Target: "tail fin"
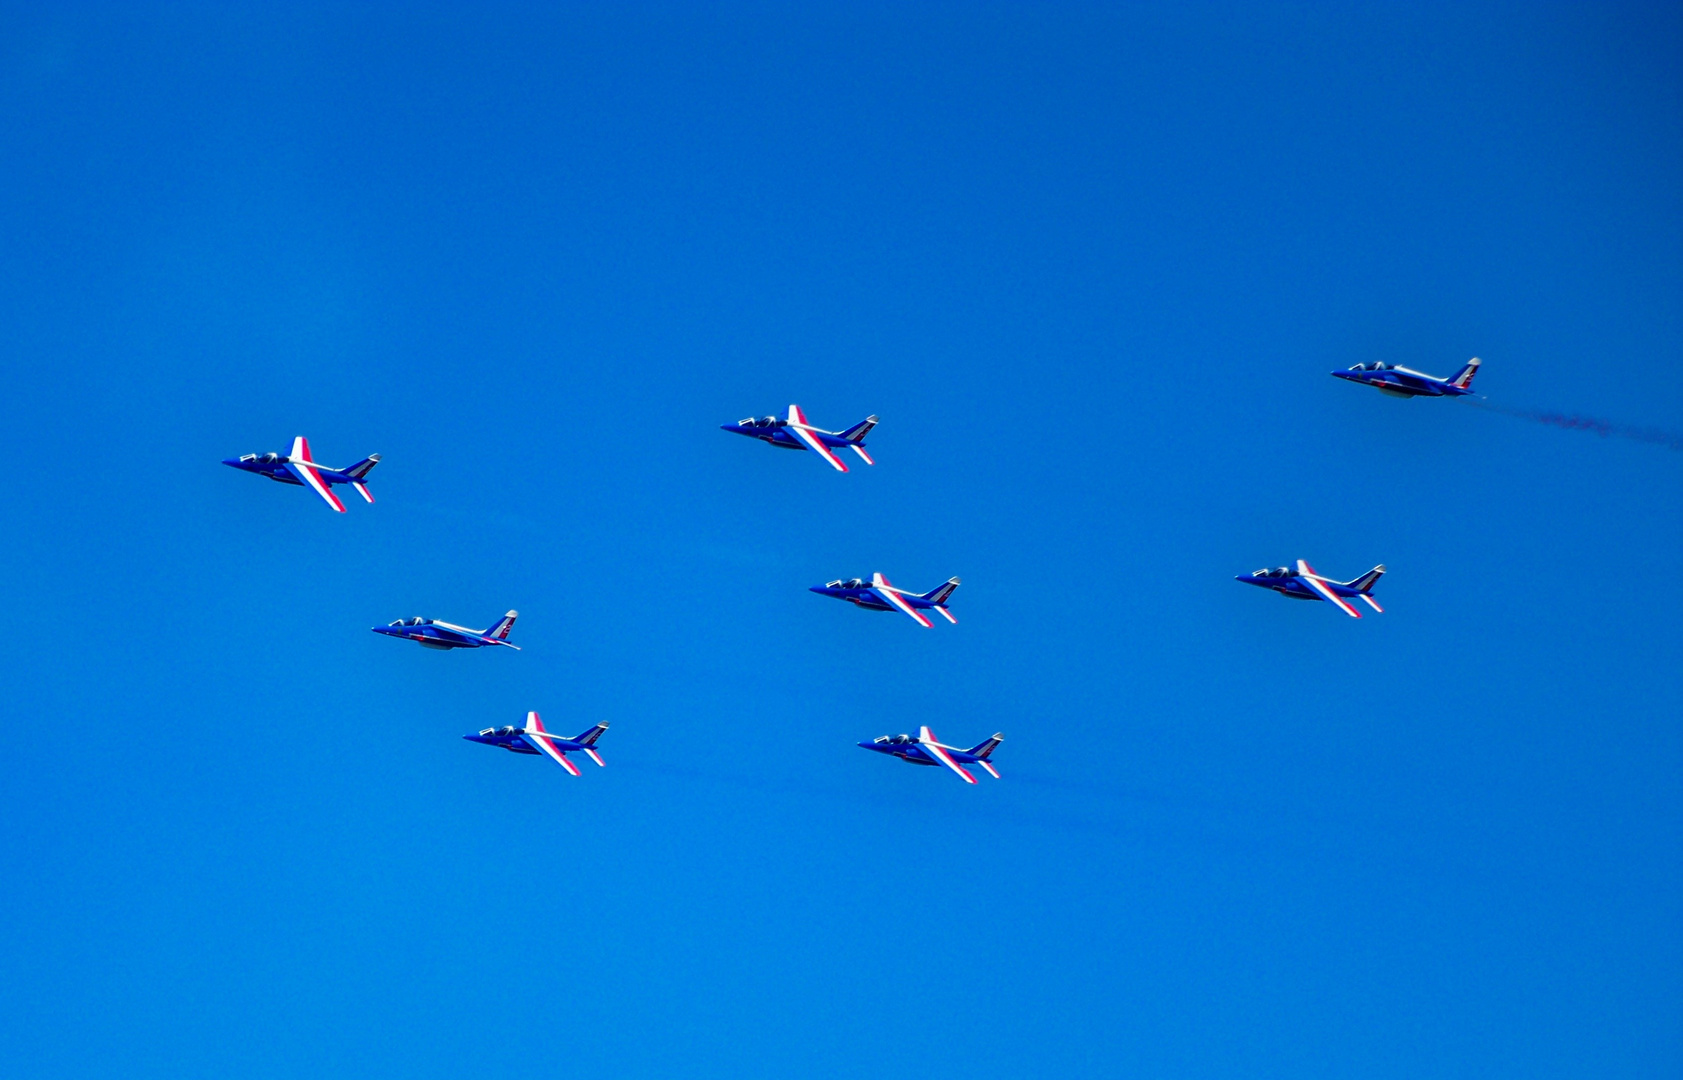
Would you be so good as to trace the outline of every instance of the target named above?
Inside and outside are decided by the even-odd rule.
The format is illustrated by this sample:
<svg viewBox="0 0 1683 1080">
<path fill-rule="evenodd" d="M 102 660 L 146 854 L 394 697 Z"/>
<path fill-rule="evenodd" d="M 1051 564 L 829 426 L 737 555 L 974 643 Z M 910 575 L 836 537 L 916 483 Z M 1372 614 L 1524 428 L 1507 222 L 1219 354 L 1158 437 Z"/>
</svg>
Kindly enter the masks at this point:
<svg viewBox="0 0 1683 1080">
<path fill-rule="evenodd" d="M 986 760 L 992 752 L 1003 740 L 1003 734 L 997 733 L 968 751 L 968 753 L 982 760 Z"/>
<path fill-rule="evenodd" d="M 485 637 L 501 640 L 506 640 L 518 614 L 516 610 L 510 610 L 497 624 L 485 633 Z"/>
<path fill-rule="evenodd" d="M 853 443 L 860 443 L 879 421 L 877 415 L 871 415 L 864 420 L 839 433 L 839 436 Z"/>
<path fill-rule="evenodd" d="M 593 746 L 600 737 L 608 728 L 608 723 L 604 722 L 597 724 L 570 741 L 587 746 Z"/>
<path fill-rule="evenodd" d="M 363 480 L 372 469 L 381 459 L 380 454 L 372 454 L 353 465 L 341 471 L 356 480 Z"/>
<path fill-rule="evenodd" d="M 961 583 L 960 578 L 955 576 L 925 595 L 921 598 L 938 605 L 944 605 L 949 597 Z"/>
<path fill-rule="evenodd" d="M 1449 380 L 1449 384 L 1464 390 L 1468 388 L 1481 363 L 1480 358 L 1474 357 Z"/>
<path fill-rule="evenodd" d="M 1386 571 L 1386 567 L 1382 563 L 1358 578 L 1343 584 L 1347 587 L 1355 589 L 1363 593 L 1368 593 Z"/>
</svg>

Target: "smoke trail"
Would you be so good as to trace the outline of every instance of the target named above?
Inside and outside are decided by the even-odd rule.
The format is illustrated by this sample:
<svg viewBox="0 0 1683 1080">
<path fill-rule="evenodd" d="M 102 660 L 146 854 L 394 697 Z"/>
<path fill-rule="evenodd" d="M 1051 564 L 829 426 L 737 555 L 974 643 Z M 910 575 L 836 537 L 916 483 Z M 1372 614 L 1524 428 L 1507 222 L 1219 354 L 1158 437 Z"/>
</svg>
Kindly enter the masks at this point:
<svg viewBox="0 0 1683 1080">
<path fill-rule="evenodd" d="M 1590 431 L 1602 437 L 1618 436 L 1640 442 L 1665 446 L 1673 450 L 1683 451 L 1683 436 L 1656 428 L 1645 428 L 1616 424 L 1597 418 L 1551 411 L 1516 409 L 1474 399 L 1471 403 L 1476 407 L 1527 420 L 1571 430 Z"/>
</svg>

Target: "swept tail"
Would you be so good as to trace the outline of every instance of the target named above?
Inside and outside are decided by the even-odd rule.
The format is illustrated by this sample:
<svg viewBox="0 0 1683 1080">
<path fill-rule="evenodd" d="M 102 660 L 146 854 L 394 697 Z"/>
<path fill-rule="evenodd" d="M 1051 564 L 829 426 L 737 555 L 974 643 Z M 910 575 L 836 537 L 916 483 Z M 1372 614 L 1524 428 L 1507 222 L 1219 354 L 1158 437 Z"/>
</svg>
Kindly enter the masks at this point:
<svg viewBox="0 0 1683 1080">
<path fill-rule="evenodd" d="M 935 604 L 944 606 L 949 597 L 961 583 L 960 577 L 955 576 L 928 593 L 924 594 L 922 598 Z"/>
<path fill-rule="evenodd" d="M 1386 567 L 1382 563 L 1356 579 L 1342 584 L 1349 588 L 1355 589 L 1363 593 L 1369 592 L 1386 571 Z"/>
<path fill-rule="evenodd" d="M 1481 364 L 1481 360 L 1477 357 L 1473 357 L 1453 376 L 1448 380 L 1449 384 L 1459 389 L 1466 390 L 1470 388 L 1470 384 L 1473 378 Z"/>
<path fill-rule="evenodd" d="M 879 422 L 879 418 L 875 414 L 839 433 L 839 436 L 853 443 L 862 443 L 865 437 Z"/>
</svg>

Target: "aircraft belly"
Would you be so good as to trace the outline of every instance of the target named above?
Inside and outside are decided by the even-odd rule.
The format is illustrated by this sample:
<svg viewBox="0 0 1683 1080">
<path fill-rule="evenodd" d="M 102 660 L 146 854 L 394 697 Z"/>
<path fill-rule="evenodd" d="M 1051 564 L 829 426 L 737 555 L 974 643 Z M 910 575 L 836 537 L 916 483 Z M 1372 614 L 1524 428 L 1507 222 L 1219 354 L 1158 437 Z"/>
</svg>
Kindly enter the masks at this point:
<svg viewBox="0 0 1683 1080">
<path fill-rule="evenodd" d="M 418 643 L 423 647 L 442 650 L 446 650 L 457 647 L 451 643 L 425 638 L 417 638 Z"/>
<path fill-rule="evenodd" d="M 1313 600 L 1318 600 L 1322 599 L 1318 594 L 1307 592 L 1302 592 L 1282 590 L 1281 595 L 1294 599 Z"/>
<path fill-rule="evenodd" d="M 1402 389 L 1392 386 L 1384 386 L 1382 385 L 1378 387 L 1380 392 L 1391 396 L 1406 398 L 1410 398 L 1414 396 L 1419 396 L 1418 392 L 1412 390 Z"/>
</svg>

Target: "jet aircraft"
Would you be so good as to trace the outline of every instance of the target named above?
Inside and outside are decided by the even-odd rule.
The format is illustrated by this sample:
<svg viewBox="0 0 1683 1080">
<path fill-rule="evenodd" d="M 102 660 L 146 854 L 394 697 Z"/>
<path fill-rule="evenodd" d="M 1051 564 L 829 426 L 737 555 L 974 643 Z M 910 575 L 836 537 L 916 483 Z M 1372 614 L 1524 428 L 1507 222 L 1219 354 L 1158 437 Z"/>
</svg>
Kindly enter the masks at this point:
<svg viewBox="0 0 1683 1080">
<path fill-rule="evenodd" d="M 978 781 L 962 764 L 978 764 L 997 779 L 1000 775 L 989 759 L 992 752 L 1004 740 L 1002 734 L 997 733 L 976 746 L 967 750 L 938 743 L 929 726 L 921 726 L 918 738 L 903 734 L 892 736 L 880 736 L 872 741 L 857 743 L 862 748 L 894 756 L 912 764 L 928 766 L 944 765 L 971 785 Z"/>
<path fill-rule="evenodd" d="M 370 628 L 375 632 L 403 639 L 414 640 L 424 647 L 438 649 L 477 648 L 487 646 L 505 646 L 520 651 L 506 639 L 519 613 L 510 609 L 496 625 L 487 630 L 475 630 L 436 620 L 418 617 L 396 620 L 386 626 Z"/>
<path fill-rule="evenodd" d="M 869 584 L 858 578 L 832 581 L 823 586 L 810 587 L 810 591 L 848 601 L 862 608 L 880 611 L 900 610 L 928 629 L 934 624 L 919 609 L 935 609 L 951 623 L 958 622 L 946 605 L 947 600 L 961 582 L 956 576 L 926 594 L 916 594 L 892 586 L 881 573 L 874 573 Z"/>
<path fill-rule="evenodd" d="M 595 748 L 595 743 L 608 727 L 607 723 L 600 723 L 571 739 L 559 737 L 546 731 L 537 712 L 530 711 L 524 727 L 505 726 L 499 729 L 487 728 L 474 735 L 462 736 L 467 740 L 503 748 L 515 753 L 531 755 L 545 754 L 575 777 L 582 773 L 566 756 L 569 751 L 586 754 L 599 766 L 606 766 Z"/>
<path fill-rule="evenodd" d="M 279 455 L 272 452 L 261 455 L 251 454 L 224 460 L 223 464 L 289 484 L 309 487 L 337 512 L 345 513 L 345 507 L 330 488 L 337 484 L 348 484 L 354 487 L 369 504 L 375 501 L 364 481 L 367 475 L 380 460 L 380 454 L 373 454 L 344 469 L 333 469 L 313 462 L 306 438 L 299 436 L 295 438 L 290 455 Z"/>
<path fill-rule="evenodd" d="M 749 417 L 732 424 L 721 425 L 721 429 L 756 438 L 777 447 L 801 450 L 810 449 L 816 452 L 838 471 L 849 472 L 847 466 L 831 449 L 851 448 L 868 466 L 875 464 L 864 448 L 864 438 L 880 420 L 873 415 L 841 432 L 830 432 L 809 425 L 799 406 L 791 404 L 786 420 L 771 415 L 758 419 Z"/>
<path fill-rule="evenodd" d="M 1371 589 L 1387 569 L 1382 563 L 1350 582 L 1336 582 L 1316 574 L 1304 560 L 1298 559 L 1295 570 L 1287 567 L 1272 569 L 1263 568 L 1246 575 L 1236 576 L 1236 580 L 1274 590 L 1285 596 L 1297 599 L 1330 601 L 1353 618 L 1361 618 L 1361 614 L 1347 601 L 1358 596 L 1377 612 L 1384 610 L 1371 595 Z"/>
<path fill-rule="evenodd" d="M 1433 396 L 1458 396 L 1471 395 L 1470 383 L 1482 362 L 1475 356 L 1455 374 L 1446 379 L 1436 377 L 1398 366 L 1379 362 L 1355 365 L 1346 370 L 1331 371 L 1333 376 L 1372 386 L 1389 395 L 1402 397 Z"/>
</svg>

